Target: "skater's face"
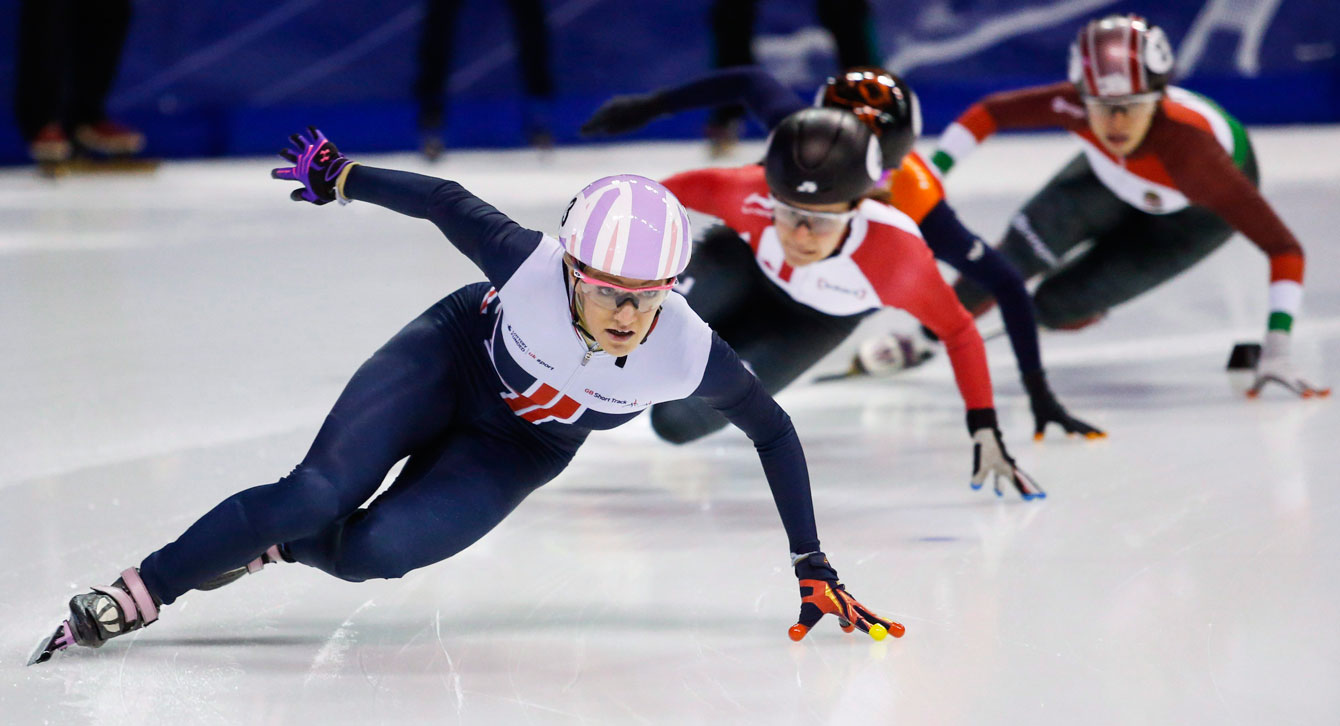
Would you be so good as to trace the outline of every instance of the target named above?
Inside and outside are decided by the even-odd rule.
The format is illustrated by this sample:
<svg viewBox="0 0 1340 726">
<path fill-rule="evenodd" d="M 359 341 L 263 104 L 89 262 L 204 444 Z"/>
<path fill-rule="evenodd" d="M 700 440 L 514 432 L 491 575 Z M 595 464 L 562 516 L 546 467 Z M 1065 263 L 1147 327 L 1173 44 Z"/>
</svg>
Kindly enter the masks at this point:
<svg viewBox="0 0 1340 726">
<path fill-rule="evenodd" d="M 613 356 L 628 355 L 641 343 L 648 333 L 674 278 L 650 281 L 612 275 L 588 268 L 575 275 L 576 293 L 582 299 L 578 309 L 582 324 L 605 352 Z"/>
<path fill-rule="evenodd" d="M 1143 141 L 1149 129 L 1158 106 L 1158 99 L 1145 99 L 1138 101 L 1121 103 L 1086 101 L 1087 117 L 1090 129 L 1108 151 L 1118 156 L 1126 156 L 1135 151 Z"/>
<path fill-rule="evenodd" d="M 793 267 L 799 267 L 825 259 L 835 251 L 846 234 L 850 220 L 854 213 L 853 203 L 809 204 L 787 203 L 774 199 L 773 220 L 784 254 L 785 261 Z"/>
</svg>

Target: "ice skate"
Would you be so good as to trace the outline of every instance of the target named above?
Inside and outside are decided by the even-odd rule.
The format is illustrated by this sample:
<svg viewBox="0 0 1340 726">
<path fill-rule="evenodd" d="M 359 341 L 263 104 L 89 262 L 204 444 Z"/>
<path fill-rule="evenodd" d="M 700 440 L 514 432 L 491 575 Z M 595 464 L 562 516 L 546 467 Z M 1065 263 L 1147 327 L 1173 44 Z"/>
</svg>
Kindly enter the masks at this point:
<svg viewBox="0 0 1340 726">
<path fill-rule="evenodd" d="M 29 660 L 28 665 L 46 662 L 57 652 L 73 645 L 97 648 L 110 639 L 154 623 L 158 618 L 159 603 L 146 588 L 135 567 L 124 571 L 112 585 L 104 587 L 94 586 L 91 592 L 76 595 L 69 602 L 71 617 L 61 623 L 54 634 L 40 645 Z"/>
<path fill-rule="evenodd" d="M 75 139 L 82 148 L 111 157 L 135 155 L 142 151 L 145 145 L 145 137 L 139 131 L 114 121 L 106 119 L 94 123 L 77 126 L 74 132 Z"/>
<path fill-rule="evenodd" d="M 30 156 L 40 164 L 57 164 L 68 161 L 72 153 L 72 146 L 64 131 L 58 123 L 53 122 L 44 125 L 29 143 Z"/>
<path fill-rule="evenodd" d="M 912 334 L 890 333 L 862 341 L 848 369 L 844 372 L 817 377 L 815 382 L 826 382 L 864 376 L 886 376 L 921 365 L 934 356 L 933 342 L 918 330 Z"/>
<path fill-rule="evenodd" d="M 226 571 L 197 586 L 193 589 L 204 591 L 214 590 L 230 584 L 246 575 L 260 571 L 267 564 L 282 562 L 293 562 L 278 545 L 273 545 L 260 556 L 251 561 L 245 566 Z"/>
</svg>

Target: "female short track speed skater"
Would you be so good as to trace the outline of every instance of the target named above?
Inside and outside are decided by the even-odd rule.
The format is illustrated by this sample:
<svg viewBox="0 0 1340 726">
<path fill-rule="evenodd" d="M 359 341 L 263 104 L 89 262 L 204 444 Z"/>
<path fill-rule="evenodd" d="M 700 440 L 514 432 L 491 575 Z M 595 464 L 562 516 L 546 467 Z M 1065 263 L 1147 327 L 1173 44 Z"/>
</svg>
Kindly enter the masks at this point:
<svg viewBox="0 0 1340 726">
<path fill-rule="evenodd" d="M 1162 30 L 1136 15 L 1115 15 L 1087 22 L 1072 45 L 1068 82 L 993 94 L 973 105 L 943 132 L 932 162 L 945 173 L 998 129 L 1061 127 L 1080 137 L 1083 150 L 1034 195 L 1012 220 L 999 249 L 1026 277 L 1041 277 L 1033 298 L 1040 321 L 1047 327 L 1077 329 L 1099 320 L 1111 309 L 1175 277 L 1209 255 L 1239 230 L 1268 255 L 1270 263 L 1268 324 L 1263 351 L 1249 395 L 1256 396 L 1268 383 L 1276 383 L 1305 398 L 1330 392 L 1308 382 L 1294 372 L 1290 355 L 1290 331 L 1301 306 L 1304 259 L 1302 248 L 1257 189 L 1257 162 L 1243 125 L 1210 100 L 1170 84 L 1174 51 Z M 988 309 L 991 293 L 963 279 L 957 293 L 971 311 Z M 1076 255 L 1072 251 L 1088 241 L 1092 246 Z"/>
<path fill-rule="evenodd" d="M 1013 461 L 999 436 L 983 342 L 970 316 L 955 299 L 912 219 L 890 207 L 865 197 L 882 173 L 879 140 L 854 114 L 830 108 L 810 108 L 787 117 L 772 131 L 763 165 L 695 170 L 676 174 L 662 182 L 690 208 L 723 220 L 699 245 L 680 285 L 691 307 L 738 352 L 769 393 L 777 393 L 845 339 L 865 316 L 886 306 L 902 308 L 930 327 L 944 341 L 967 412 L 968 429 L 974 443 L 973 488 L 980 487 L 991 472 L 999 495 L 1001 478 L 1010 482 L 1026 500 L 1046 495 Z M 692 441 L 727 424 L 719 413 L 693 400 L 662 403 L 652 408 L 652 427 L 662 438 L 679 443 Z"/>
<path fill-rule="evenodd" d="M 798 641 L 826 613 L 836 614 L 843 629 L 901 636 L 902 626 L 872 614 L 847 593 L 819 547 L 803 450 L 788 416 L 671 286 L 690 260 L 691 239 L 687 214 L 674 195 L 652 180 L 626 174 L 596 180 L 576 195 L 563 213 L 559 240 L 520 226 L 452 181 L 357 165 L 318 131 L 309 127 L 283 155 L 293 166 L 274 170 L 273 177 L 303 183 L 291 198 L 320 205 L 339 199 L 364 201 L 432 222 L 482 270 L 488 281 L 465 286 L 438 302 L 406 326 L 359 368 L 331 410 L 305 459 L 277 483 L 247 489 L 224 501 L 112 584 L 72 598 L 68 618 L 32 658 L 36 663 L 73 644 L 93 646 L 157 621 L 160 610 L 191 589 L 214 589 L 274 561 L 300 562 L 349 581 L 394 577 L 450 557 L 482 537 L 534 490 L 562 471 L 592 430 L 614 428 L 656 403 L 694 395 L 752 437 L 786 532 L 802 594 L 801 616 L 789 633 Z M 405 467 L 387 491 L 362 508 L 394 464 L 407 456 Z"/>
<path fill-rule="evenodd" d="M 817 93 L 814 105 L 848 110 L 858 116 L 878 136 L 885 173 L 870 196 L 903 212 L 917 224 L 933 254 L 968 278 L 988 288 L 999 301 L 1002 315 L 1033 413 L 1035 438 L 1042 438 L 1048 423 L 1056 423 L 1067 433 L 1100 439 L 1104 432 L 1070 415 L 1053 394 L 1044 370 L 1032 302 L 1020 274 L 999 254 L 964 226 L 946 200 L 943 187 L 928 163 L 911 148 L 922 127 L 917 95 L 903 79 L 879 67 L 855 67 L 827 80 Z M 581 128 L 588 135 L 621 133 L 635 129 L 660 116 L 691 108 L 742 103 L 769 129 L 807 104 L 763 68 L 749 67 L 723 70 L 659 92 L 614 97 L 601 106 Z M 852 370 L 872 374 L 886 374 L 917 365 L 931 355 L 930 341 L 922 335 L 887 334 L 862 342 Z"/>
</svg>

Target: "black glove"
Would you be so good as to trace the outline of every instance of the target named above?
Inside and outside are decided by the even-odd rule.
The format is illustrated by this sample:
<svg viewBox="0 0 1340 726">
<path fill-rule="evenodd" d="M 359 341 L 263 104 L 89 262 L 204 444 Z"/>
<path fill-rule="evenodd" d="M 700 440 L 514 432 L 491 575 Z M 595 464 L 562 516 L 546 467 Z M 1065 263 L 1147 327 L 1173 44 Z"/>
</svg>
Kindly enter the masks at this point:
<svg viewBox="0 0 1340 726">
<path fill-rule="evenodd" d="M 843 630 L 849 633 L 858 628 L 876 640 L 882 640 L 888 633 L 901 638 L 906 630 L 901 624 L 881 618 L 873 614 L 848 593 L 822 551 L 793 556 L 794 569 L 800 585 L 801 607 L 798 622 L 789 629 L 789 636 L 794 641 L 800 641 L 825 614 L 835 614 Z"/>
<path fill-rule="evenodd" d="M 973 409 L 968 412 L 968 424 L 974 444 L 973 451 L 973 473 L 970 485 L 975 490 L 981 488 L 989 474 L 994 474 L 994 488 L 997 496 L 1002 496 L 1001 483 L 1002 478 L 1012 483 L 1023 499 L 1028 500 L 1045 498 L 1046 494 L 1015 462 L 1006 449 L 997 426 L 994 409 Z"/>
<path fill-rule="evenodd" d="M 584 136 L 615 135 L 629 132 L 638 129 L 662 114 L 654 94 L 632 94 L 613 97 L 602 104 L 580 128 L 580 133 Z"/>
<path fill-rule="evenodd" d="M 1047 424 L 1053 422 L 1059 424 L 1067 435 L 1081 435 L 1088 439 L 1099 439 L 1108 436 L 1105 432 L 1071 416 L 1059 402 L 1050 388 L 1043 370 L 1024 374 L 1023 382 L 1030 399 L 1030 403 L 1035 422 L 1034 441 L 1043 440 Z"/>
</svg>

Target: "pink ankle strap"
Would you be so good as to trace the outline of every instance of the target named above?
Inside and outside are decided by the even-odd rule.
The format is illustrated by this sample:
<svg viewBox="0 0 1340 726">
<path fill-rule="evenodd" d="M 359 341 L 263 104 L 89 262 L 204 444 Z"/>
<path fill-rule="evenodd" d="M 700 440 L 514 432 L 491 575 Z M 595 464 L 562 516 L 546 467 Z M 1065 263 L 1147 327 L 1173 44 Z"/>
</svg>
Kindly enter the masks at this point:
<svg viewBox="0 0 1340 726">
<path fill-rule="evenodd" d="M 261 556 L 254 559 L 245 566 L 248 573 L 253 574 L 261 570 L 265 564 L 283 562 L 278 545 L 271 545 Z"/>
<path fill-rule="evenodd" d="M 145 625 L 150 624 L 158 619 L 158 610 L 151 595 L 144 584 L 136 568 L 129 568 L 121 573 L 121 577 L 129 592 L 132 597 Z"/>
</svg>

